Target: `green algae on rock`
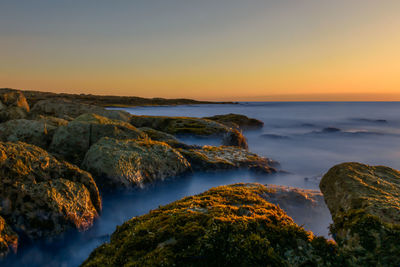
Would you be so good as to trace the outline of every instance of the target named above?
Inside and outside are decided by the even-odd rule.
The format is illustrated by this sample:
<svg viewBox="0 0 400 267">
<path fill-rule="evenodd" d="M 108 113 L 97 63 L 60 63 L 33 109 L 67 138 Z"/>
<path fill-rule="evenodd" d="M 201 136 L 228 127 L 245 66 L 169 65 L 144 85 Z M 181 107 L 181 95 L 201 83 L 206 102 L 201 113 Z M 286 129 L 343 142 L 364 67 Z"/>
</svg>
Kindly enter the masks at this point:
<svg viewBox="0 0 400 267">
<path fill-rule="evenodd" d="M 184 117 L 149 116 L 136 116 L 132 115 L 130 122 L 136 127 L 147 127 L 174 135 L 188 135 L 200 137 L 208 136 L 213 137 L 221 137 L 223 145 L 238 146 L 247 149 L 248 146 L 245 137 L 236 129 L 231 128 L 221 123 L 210 120 L 198 118 Z"/>
<path fill-rule="evenodd" d="M 112 234 L 110 242 L 103 245 L 94 250 L 82 266 L 238 266 L 343 266 L 343 260 L 336 253 L 336 245 L 322 237 L 317 237 L 296 224 L 283 210 L 265 200 L 262 196 L 270 190 L 265 186 L 254 184 L 236 184 L 238 185 L 216 187 L 196 196 L 187 197 L 175 202 L 152 211 L 145 215 L 133 218 L 122 225 Z"/>
<path fill-rule="evenodd" d="M 221 146 L 217 147 L 213 146 L 203 146 L 202 148 L 184 149 L 178 149 L 181 153 L 190 163 L 193 170 L 199 170 L 201 171 L 212 170 L 231 169 L 246 168 L 250 170 L 268 173 L 274 173 L 278 171 L 275 167 L 277 163 L 266 158 L 258 156 L 258 155 L 247 151 L 247 150 L 236 147 L 228 146 Z"/>
<path fill-rule="evenodd" d="M 137 139 L 146 137 L 146 134 L 142 132 L 130 124 L 119 120 L 114 120 L 94 114 L 84 114 L 79 116 L 65 126 L 61 126 L 56 130 L 49 148 L 51 152 L 77 165 L 80 165 L 87 151 L 89 150 L 90 146 L 94 144 L 103 137 L 110 137 L 118 139 Z"/>
<path fill-rule="evenodd" d="M 105 137 L 91 147 L 86 154 L 82 166 L 86 170 L 93 174 L 98 185 L 105 189 L 118 187 L 127 188 L 136 186 L 140 186 L 146 183 L 164 179 L 168 177 L 175 176 L 184 173 L 190 169 L 190 165 L 184 157 L 176 150 L 165 143 L 151 140 L 152 139 L 136 140 L 131 139 L 125 140 L 119 140 Z"/>
<path fill-rule="evenodd" d="M 213 120 L 228 126 L 229 127 L 241 129 L 257 129 L 261 128 L 265 125 L 262 121 L 252 118 L 250 118 L 244 115 L 238 114 L 229 113 L 229 114 L 220 115 L 216 115 L 211 117 L 204 117 L 204 119 Z"/>
<path fill-rule="evenodd" d="M 320 187 L 328 207 L 331 212 L 333 220 L 331 231 L 341 250 L 356 266 L 400 266 L 400 247 L 399 243 L 400 237 L 400 172 L 385 166 L 371 166 L 358 163 L 343 163 L 333 167 L 325 174 L 320 183 Z"/>
<path fill-rule="evenodd" d="M 32 239 L 49 236 L 54 236 L 71 229 L 85 230 L 91 226 L 101 210 L 101 201 L 97 187 L 91 175 L 68 163 L 56 159 L 41 148 L 21 142 L 11 143 L 0 142 L 0 198 L 0 215 L 4 217 L 12 228 Z"/>
<path fill-rule="evenodd" d="M 11 251 L 15 253 L 17 252 L 18 244 L 18 236 L 11 228 L 6 222 L 3 217 L 0 216 L 0 260 L 8 255 Z"/>
</svg>

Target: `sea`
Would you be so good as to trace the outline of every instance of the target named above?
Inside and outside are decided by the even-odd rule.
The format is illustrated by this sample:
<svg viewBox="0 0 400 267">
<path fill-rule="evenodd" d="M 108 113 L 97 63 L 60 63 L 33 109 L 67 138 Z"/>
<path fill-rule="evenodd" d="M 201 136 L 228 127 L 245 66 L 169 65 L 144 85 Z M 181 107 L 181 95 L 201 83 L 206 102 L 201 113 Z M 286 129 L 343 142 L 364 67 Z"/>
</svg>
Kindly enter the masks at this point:
<svg viewBox="0 0 400 267">
<path fill-rule="evenodd" d="M 319 180 L 332 166 L 344 162 L 359 162 L 372 165 L 384 165 L 400 170 L 400 102 L 240 102 L 236 104 L 215 104 L 164 106 L 152 106 L 125 108 L 112 108 L 126 111 L 136 115 L 150 115 L 204 117 L 220 114 L 237 113 L 264 121 L 263 129 L 243 131 L 248 141 L 250 151 L 279 162 L 283 173 L 268 175 L 241 170 L 206 172 L 199 172 L 178 177 L 174 177 L 134 190 L 103 194 L 103 213 L 90 230 L 81 233 L 73 231 L 53 240 L 40 241 L 20 247 L 17 256 L 11 256 L 0 264 L 6 266 L 79 266 L 89 255 L 93 249 L 107 241 L 116 227 L 132 217 L 144 214 L 155 208 L 185 197 L 203 192 L 212 187 L 242 182 L 280 185 L 319 190 Z M 322 218 L 316 218 L 318 225 L 303 225 L 306 229 L 329 238 L 328 226 L 331 222 L 331 216 L 327 215 Z M 180 139 L 188 144 L 211 145 L 220 145 L 219 139 L 192 138 L 185 137 Z"/>
</svg>

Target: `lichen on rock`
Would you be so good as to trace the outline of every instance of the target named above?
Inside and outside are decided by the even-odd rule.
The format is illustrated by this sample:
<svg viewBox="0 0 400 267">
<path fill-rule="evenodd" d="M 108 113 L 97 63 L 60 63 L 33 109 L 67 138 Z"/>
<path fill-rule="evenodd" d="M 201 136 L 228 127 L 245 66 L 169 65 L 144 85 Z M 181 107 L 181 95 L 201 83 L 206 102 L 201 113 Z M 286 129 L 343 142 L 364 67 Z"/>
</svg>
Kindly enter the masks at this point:
<svg viewBox="0 0 400 267">
<path fill-rule="evenodd" d="M 247 141 L 241 132 L 236 129 L 231 128 L 221 123 L 206 119 L 186 117 L 177 117 L 155 116 L 136 116 L 132 115 L 130 122 L 136 127 L 147 127 L 174 135 L 187 135 L 201 137 L 207 136 L 208 137 L 220 137 L 223 145 L 238 146 L 247 149 Z"/>
<path fill-rule="evenodd" d="M 221 146 L 217 147 L 213 146 L 204 146 L 200 148 L 184 149 L 178 149 L 184 157 L 186 157 L 194 170 L 206 171 L 210 170 L 233 169 L 242 168 L 265 173 L 273 173 L 277 172 L 277 163 L 269 159 L 257 155 L 241 148 L 229 146 Z"/>
<path fill-rule="evenodd" d="M 86 154 L 81 167 L 93 174 L 98 184 L 104 189 L 111 188 L 128 188 L 142 185 L 146 183 L 164 179 L 168 177 L 175 176 L 184 173 L 190 169 L 190 165 L 184 157 L 176 150 L 165 143 L 151 140 L 152 139 L 135 140 L 131 139 L 123 140 L 119 140 L 105 137 L 92 146 Z"/>
<path fill-rule="evenodd" d="M 115 110 L 108 110 L 102 107 L 88 104 L 82 103 L 78 101 L 73 101 L 69 99 L 57 98 L 50 98 L 48 99 L 40 100 L 34 104 L 31 110 L 32 116 L 42 115 L 46 116 L 50 116 L 64 119 L 71 120 L 83 114 L 87 113 L 91 113 L 111 119 L 126 121 L 129 121 L 130 115 L 128 112 Z"/>
<path fill-rule="evenodd" d="M 49 148 L 51 152 L 77 165 L 80 165 L 87 151 L 89 150 L 90 146 L 94 144 L 103 137 L 110 137 L 118 139 L 137 139 L 146 137 L 146 134 L 142 132 L 130 124 L 119 120 L 114 120 L 94 114 L 84 114 L 79 116 L 65 126 L 61 126 L 56 130 Z"/>
<path fill-rule="evenodd" d="M 204 119 L 206 119 L 216 121 L 225 125 L 229 127 L 240 129 L 258 129 L 263 127 L 264 123 L 258 119 L 250 118 L 244 115 L 238 114 L 229 113 L 229 114 L 210 116 L 212 117 L 204 117 Z"/>
<path fill-rule="evenodd" d="M 97 187 L 91 175 L 68 163 L 56 159 L 41 148 L 21 142 L 0 142 L 0 198 L 0 215 L 4 217 L 14 230 L 32 239 L 57 235 L 69 229 L 87 230 L 101 211 L 101 201 Z"/>
<path fill-rule="evenodd" d="M 237 185 L 216 187 L 196 196 L 188 197 L 154 210 L 145 215 L 133 218 L 122 225 L 112 234 L 110 242 L 103 245 L 94 250 L 82 266 L 343 266 L 343 259 L 336 253 L 337 249 L 335 244 L 322 237 L 317 237 L 296 224 L 285 212 L 275 205 L 268 202 L 261 196 L 270 190 L 265 186 L 254 184 L 235 184 Z"/>
<path fill-rule="evenodd" d="M 320 187 L 332 215 L 333 223 L 331 231 L 341 250 L 346 255 L 350 258 L 354 265 L 361 266 L 398 266 L 400 262 L 399 246 L 400 234 L 400 172 L 385 166 L 371 166 L 354 162 L 340 164 L 333 167 L 325 174 L 320 183 Z"/>
<path fill-rule="evenodd" d="M 22 92 L 14 90 L 4 89 L 0 89 L 0 122 L 4 122 L 9 120 L 26 118 L 28 113 L 30 109 L 25 97 Z"/>
<path fill-rule="evenodd" d="M 15 120 L 10 120 L 6 122 L 0 124 L 0 141 L 9 141 L 14 142 L 19 141 L 24 142 L 38 146 L 42 148 L 47 149 L 52 139 L 54 133 L 57 127 L 42 121 L 38 121 L 22 119 Z"/>
</svg>

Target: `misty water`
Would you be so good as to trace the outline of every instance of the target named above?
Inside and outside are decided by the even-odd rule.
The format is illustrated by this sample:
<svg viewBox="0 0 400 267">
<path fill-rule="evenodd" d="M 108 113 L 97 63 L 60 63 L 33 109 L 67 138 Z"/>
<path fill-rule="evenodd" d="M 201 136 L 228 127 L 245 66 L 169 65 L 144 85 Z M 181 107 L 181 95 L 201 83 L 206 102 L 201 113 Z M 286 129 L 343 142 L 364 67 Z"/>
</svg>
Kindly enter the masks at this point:
<svg viewBox="0 0 400 267">
<path fill-rule="evenodd" d="M 338 163 L 349 161 L 355 161 L 375 165 L 386 165 L 400 170 L 400 103 L 391 102 L 339 103 L 257 103 L 253 102 L 228 105 L 201 105 L 123 108 L 130 113 L 138 115 L 187 116 L 201 117 L 219 114 L 238 113 L 262 120 L 266 125 L 260 130 L 244 132 L 249 144 L 249 150 L 280 162 L 282 168 L 288 174 L 266 175 L 244 171 L 225 171 L 198 173 L 173 178 L 132 191 L 103 194 L 103 213 L 90 231 L 79 233 L 74 231 L 57 240 L 36 242 L 32 245 L 20 246 L 17 256 L 12 256 L 2 263 L 6 266 L 77 266 L 85 260 L 93 249 L 108 240 L 115 227 L 132 217 L 144 214 L 150 210 L 184 197 L 202 192 L 212 187 L 240 182 L 253 182 L 293 186 L 309 189 L 317 189 L 320 178 L 329 168 Z M 318 226 L 304 226 L 315 233 L 327 236 L 328 232 L 327 228 L 331 220 L 328 214 L 322 218 L 316 218 Z M 186 138 L 182 140 L 188 143 L 219 145 L 219 140 Z"/>
</svg>

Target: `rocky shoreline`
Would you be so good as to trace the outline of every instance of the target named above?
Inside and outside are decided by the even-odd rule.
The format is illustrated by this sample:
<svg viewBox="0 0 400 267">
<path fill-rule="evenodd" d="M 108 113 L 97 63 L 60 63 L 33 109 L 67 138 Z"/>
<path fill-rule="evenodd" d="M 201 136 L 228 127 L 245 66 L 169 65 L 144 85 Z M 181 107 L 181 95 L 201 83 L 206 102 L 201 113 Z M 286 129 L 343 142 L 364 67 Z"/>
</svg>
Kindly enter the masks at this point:
<svg viewBox="0 0 400 267">
<path fill-rule="evenodd" d="M 184 98 L 176 99 L 154 98 L 148 98 L 124 96 L 103 95 L 83 94 L 54 93 L 48 92 L 36 91 L 28 90 L 18 90 L 23 93 L 27 100 L 30 106 L 34 106 L 38 102 L 43 100 L 54 99 L 61 99 L 73 101 L 76 101 L 80 103 L 105 107 L 110 107 L 114 106 L 119 107 L 146 106 L 175 105 L 209 104 L 235 104 L 235 102 L 221 102 L 205 101 L 201 101 L 190 99 L 182 99 Z M 0 91 L 16 91 L 15 89 L 7 88 L 0 88 Z"/>
<path fill-rule="evenodd" d="M 264 126 L 261 121 L 236 114 L 229 114 L 203 118 L 150 116 L 135 116 L 123 111 L 108 110 L 103 107 L 111 104 L 136 103 L 131 99 L 96 97 L 33 92 L 4 89 L 0 91 L 0 215 L 0 257 L 4 258 L 11 253 L 18 253 L 18 244 L 56 237 L 72 229 L 84 231 L 90 228 L 101 215 L 102 204 L 101 193 L 107 191 L 142 187 L 147 184 L 192 172 L 234 169 L 242 169 L 269 174 L 281 171 L 278 163 L 249 151 L 242 129 L 258 129 Z M 82 266 L 202 266 L 206 265 L 263 266 L 391 266 L 400 264 L 397 241 L 399 232 L 400 172 L 386 167 L 365 165 L 358 163 L 345 163 L 332 168 L 323 177 L 320 183 L 321 192 L 288 187 L 254 184 L 238 184 L 213 188 L 201 194 L 183 199 L 151 211 L 145 215 L 133 218 L 117 228 L 110 241 L 94 250 Z M 304 230 L 301 224 L 309 224 L 323 216 L 329 216 L 328 208 L 333 220 L 331 230 L 333 241 Z M 219 139 L 221 146 L 195 146 L 178 141 L 180 136 L 190 136 Z M 306 214 L 304 223 L 297 218 Z M 170 104 L 189 104 L 176 101 Z"/>
</svg>

